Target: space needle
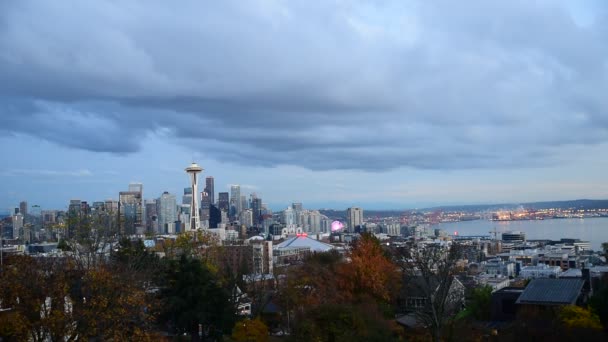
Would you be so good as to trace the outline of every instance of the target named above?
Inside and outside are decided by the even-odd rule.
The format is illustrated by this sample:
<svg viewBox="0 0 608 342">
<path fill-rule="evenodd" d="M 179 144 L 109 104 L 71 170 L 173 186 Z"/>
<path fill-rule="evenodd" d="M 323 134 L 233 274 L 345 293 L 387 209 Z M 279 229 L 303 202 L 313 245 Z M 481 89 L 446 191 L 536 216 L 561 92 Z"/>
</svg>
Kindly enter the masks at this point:
<svg viewBox="0 0 608 342">
<path fill-rule="evenodd" d="M 204 169 L 194 162 L 190 166 L 185 169 L 186 173 L 190 175 L 192 190 L 192 198 L 190 210 L 190 230 L 196 230 L 200 229 L 200 222 L 198 206 L 198 173 L 202 172 Z"/>
</svg>

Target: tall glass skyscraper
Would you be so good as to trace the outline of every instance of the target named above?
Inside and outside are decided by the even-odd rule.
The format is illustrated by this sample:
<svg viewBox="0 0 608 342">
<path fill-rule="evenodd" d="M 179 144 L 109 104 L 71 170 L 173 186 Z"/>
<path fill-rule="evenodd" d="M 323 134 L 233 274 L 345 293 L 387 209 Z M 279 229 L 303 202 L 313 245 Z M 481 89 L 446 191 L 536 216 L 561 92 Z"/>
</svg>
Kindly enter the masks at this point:
<svg viewBox="0 0 608 342">
<path fill-rule="evenodd" d="M 159 205 L 158 215 L 159 227 L 162 233 L 171 233 L 174 224 L 177 219 L 177 208 L 176 197 L 168 192 L 164 192 L 161 196 L 158 201 Z"/>
<path fill-rule="evenodd" d="M 214 187 L 214 177 L 210 176 L 206 177 L 206 185 L 203 191 L 207 193 L 209 197 L 210 203 L 215 204 Z"/>
</svg>

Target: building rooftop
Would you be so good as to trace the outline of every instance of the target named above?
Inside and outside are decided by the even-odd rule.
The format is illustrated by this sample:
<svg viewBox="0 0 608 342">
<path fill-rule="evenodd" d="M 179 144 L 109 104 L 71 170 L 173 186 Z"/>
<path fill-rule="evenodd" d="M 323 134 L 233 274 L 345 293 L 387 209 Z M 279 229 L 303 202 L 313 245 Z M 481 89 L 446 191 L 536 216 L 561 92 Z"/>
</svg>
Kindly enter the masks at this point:
<svg viewBox="0 0 608 342">
<path fill-rule="evenodd" d="M 289 238 L 276 246 L 276 248 L 282 249 L 288 247 L 309 247 L 312 252 L 325 252 L 330 250 L 334 248 L 334 246 L 312 239 L 305 235 L 299 235 Z"/>
<path fill-rule="evenodd" d="M 532 280 L 518 299 L 516 304 L 530 304 L 553 305 L 575 304 L 580 294 L 584 284 L 584 280 L 582 279 L 567 278 L 553 279 L 542 278 Z"/>
</svg>

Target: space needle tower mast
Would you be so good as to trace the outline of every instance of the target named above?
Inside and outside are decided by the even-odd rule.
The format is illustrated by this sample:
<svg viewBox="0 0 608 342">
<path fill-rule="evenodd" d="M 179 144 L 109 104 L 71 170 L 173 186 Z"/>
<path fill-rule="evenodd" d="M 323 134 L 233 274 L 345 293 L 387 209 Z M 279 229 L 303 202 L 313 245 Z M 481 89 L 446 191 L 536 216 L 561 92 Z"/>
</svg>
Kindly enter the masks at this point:
<svg viewBox="0 0 608 342">
<path fill-rule="evenodd" d="M 184 170 L 190 175 L 192 190 L 192 199 L 190 209 L 190 230 L 196 230 L 200 229 L 200 224 L 198 200 L 198 174 L 202 172 L 204 169 L 194 162 Z"/>
</svg>

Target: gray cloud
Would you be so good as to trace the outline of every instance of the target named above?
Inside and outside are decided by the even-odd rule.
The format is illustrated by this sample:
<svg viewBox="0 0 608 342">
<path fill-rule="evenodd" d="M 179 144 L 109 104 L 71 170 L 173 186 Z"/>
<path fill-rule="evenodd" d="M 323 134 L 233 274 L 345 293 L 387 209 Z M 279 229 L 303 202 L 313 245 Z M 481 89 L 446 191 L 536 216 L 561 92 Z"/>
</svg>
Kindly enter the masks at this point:
<svg viewBox="0 0 608 342">
<path fill-rule="evenodd" d="M 15 134 L 28 134 L 74 148 L 97 152 L 130 153 L 138 151 L 142 138 L 151 132 L 161 132 L 171 139 L 222 161 L 268 166 L 291 164 L 317 170 L 334 169 L 382 170 L 399 167 L 444 168 L 528 167 L 563 161 L 563 147 L 608 142 L 608 98 L 604 94 L 608 80 L 607 9 L 597 9 L 597 20 L 590 25 L 581 25 L 556 1 L 463 2 L 325 2 L 231 1 L 213 2 L 187 1 L 178 6 L 164 2 L 135 1 L 83 3 L 78 1 L 44 2 L 21 1 L 3 5 L 0 15 L 0 93 L 0 129 Z"/>
</svg>

